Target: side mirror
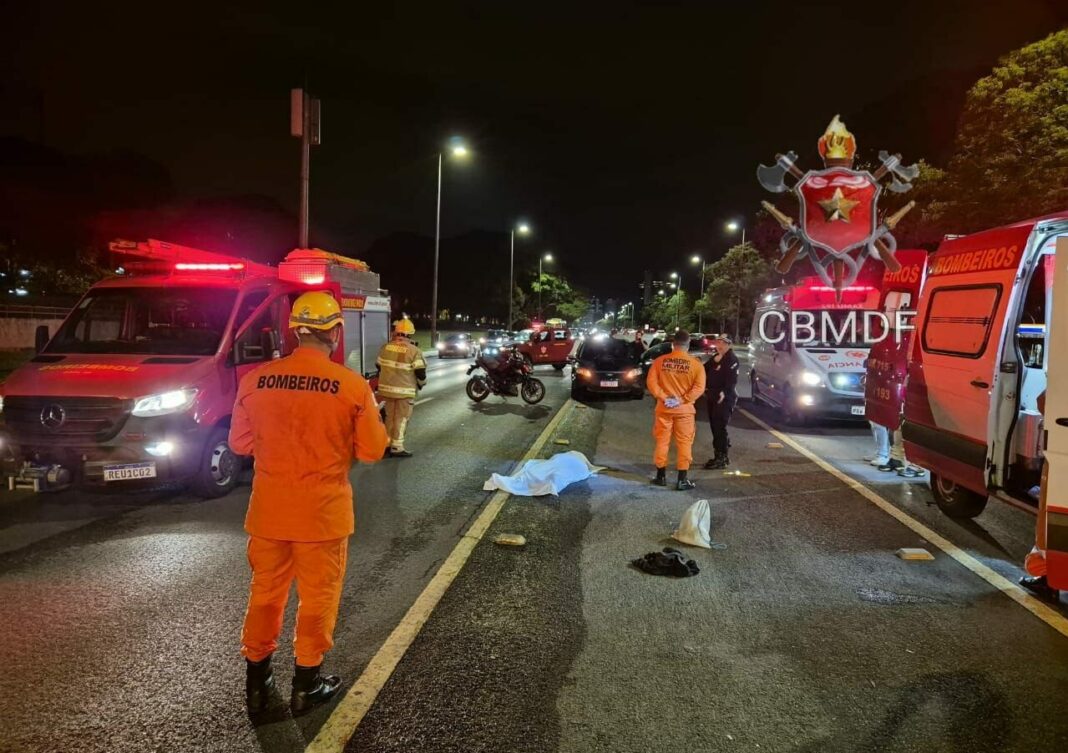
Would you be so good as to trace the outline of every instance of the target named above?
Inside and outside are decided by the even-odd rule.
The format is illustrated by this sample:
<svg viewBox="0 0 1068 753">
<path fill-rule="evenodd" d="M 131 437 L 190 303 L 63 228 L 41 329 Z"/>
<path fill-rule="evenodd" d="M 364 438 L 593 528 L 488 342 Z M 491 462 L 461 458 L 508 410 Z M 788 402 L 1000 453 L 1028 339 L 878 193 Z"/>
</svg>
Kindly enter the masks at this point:
<svg viewBox="0 0 1068 753">
<path fill-rule="evenodd" d="M 49 329 L 47 325 L 39 325 L 35 331 L 35 349 L 36 353 L 41 353 L 44 349 L 49 341 L 50 337 L 49 333 Z"/>
</svg>

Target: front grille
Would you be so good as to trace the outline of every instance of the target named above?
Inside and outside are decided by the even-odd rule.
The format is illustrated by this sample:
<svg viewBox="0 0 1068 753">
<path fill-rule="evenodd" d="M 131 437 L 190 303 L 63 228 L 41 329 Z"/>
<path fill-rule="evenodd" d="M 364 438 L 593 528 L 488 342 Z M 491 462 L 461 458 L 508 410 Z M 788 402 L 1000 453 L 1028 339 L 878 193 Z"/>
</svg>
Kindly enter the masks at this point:
<svg viewBox="0 0 1068 753">
<path fill-rule="evenodd" d="M 132 409 L 133 401 L 113 398 L 67 397 L 31 397 L 11 396 L 4 399 L 3 415 L 6 424 L 19 442 L 66 440 L 83 440 L 93 442 L 107 441 L 117 434 Z"/>
</svg>

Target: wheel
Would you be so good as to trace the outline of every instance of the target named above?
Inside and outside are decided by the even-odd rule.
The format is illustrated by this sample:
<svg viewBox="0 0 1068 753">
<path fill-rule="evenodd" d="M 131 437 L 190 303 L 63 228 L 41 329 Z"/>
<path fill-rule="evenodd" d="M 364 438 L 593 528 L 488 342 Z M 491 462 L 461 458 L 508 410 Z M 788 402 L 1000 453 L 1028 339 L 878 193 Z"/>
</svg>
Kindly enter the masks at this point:
<svg viewBox="0 0 1068 753">
<path fill-rule="evenodd" d="M 587 398 L 586 390 L 575 382 L 573 382 L 571 386 L 571 396 L 572 400 L 581 401 Z"/>
<path fill-rule="evenodd" d="M 520 395 L 524 402 L 532 405 L 540 402 L 545 397 L 545 386 L 540 380 L 533 378 L 526 378 L 522 383 L 520 389 Z"/>
<path fill-rule="evenodd" d="M 554 363 L 552 365 L 555 370 L 559 372 L 563 370 L 567 364 L 563 363 Z"/>
<path fill-rule="evenodd" d="M 958 519 L 971 519 L 983 512 L 987 503 L 988 497 L 967 489 L 944 477 L 932 472 L 930 478 L 933 495 L 938 506 L 944 514 L 951 518 Z"/>
<path fill-rule="evenodd" d="M 204 498 L 216 498 L 226 495 L 236 487 L 240 473 L 241 461 L 228 445 L 228 430 L 220 427 L 213 430 L 203 448 L 201 461 L 192 484 L 195 493 Z"/>
<path fill-rule="evenodd" d="M 797 408 L 795 404 L 791 387 L 788 384 L 784 389 L 782 404 L 780 412 L 783 417 L 784 422 L 792 426 L 804 426 L 807 422 L 807 416 Z"/>
<path fill-rule="evenodd" d="M 486 399 L 490 394 L 490 390 L 484 379 L 476 376 L 471 378 L 467 383 L 466 388 L 466 392 L 469 398 L 475 402 L 480 402 Z"/>
</svg>

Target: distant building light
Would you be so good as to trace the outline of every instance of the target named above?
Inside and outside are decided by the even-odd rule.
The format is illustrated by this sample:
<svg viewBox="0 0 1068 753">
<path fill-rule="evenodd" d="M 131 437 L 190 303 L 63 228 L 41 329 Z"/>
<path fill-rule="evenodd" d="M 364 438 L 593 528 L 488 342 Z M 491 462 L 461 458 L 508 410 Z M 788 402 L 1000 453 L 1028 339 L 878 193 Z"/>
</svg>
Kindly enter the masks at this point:
<svg viewBox="0 0 1068 753">
<path fill-rule="evenodd" d="M 117 268 L 116 267 L 115 273 L 119 275 L 121 275 L 125 274 L 125 268 L 121 266 Z"/>
<path fill-rule="evenodd" d="M 25 269 L 21 269 L 20 271 L 20 275 L 25 278 L 32 276 L 30 270 Z"/>
<path fill-rule="evenodd" d="M 16 296 L 22 297 L 28 295 L 29 291 L 24 288 L 16 288 L 14 292 Z"/>
</svg>

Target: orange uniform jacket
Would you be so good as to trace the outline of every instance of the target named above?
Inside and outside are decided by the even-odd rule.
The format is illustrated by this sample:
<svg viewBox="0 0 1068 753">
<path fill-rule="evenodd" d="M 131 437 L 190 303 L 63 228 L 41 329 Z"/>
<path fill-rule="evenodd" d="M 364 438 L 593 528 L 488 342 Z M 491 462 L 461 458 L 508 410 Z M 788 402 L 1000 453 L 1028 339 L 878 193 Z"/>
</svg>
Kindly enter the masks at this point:
<svg viewBox="0 0 1068 753">
<path fill-rule="evenodd" d="M 351 535 L 354 530 L 353 494 L 348 475 L 354 458 L 368 463 L 382 459 L 388 440 L 372 391 L 364 378 L 331 360 L 321 351 L 300 347 L 290 356 L 267 364 L 247 374 L 240 383 L 229 438 L 230 447 L 238 454 L 255 456 L 255 477 L 244 529 L 253 536 L 279 540 L 305 542 L 325 541 Z"/>
<path fill-rule="evenodd" d="M 657 400 L 656 412 L 677 415 L 692 414 L 696 413 L 694 404 L 704 392 L 706 379 L 704 369 L 700 361 L 683 351 L 674 350 L 655 359 L 647 376 L 647 389 Z M 668 397 L 680 398 L 681 403 L 677 408 L 670 409 L 663 405 L 663 400 Z"/>
</svg>

